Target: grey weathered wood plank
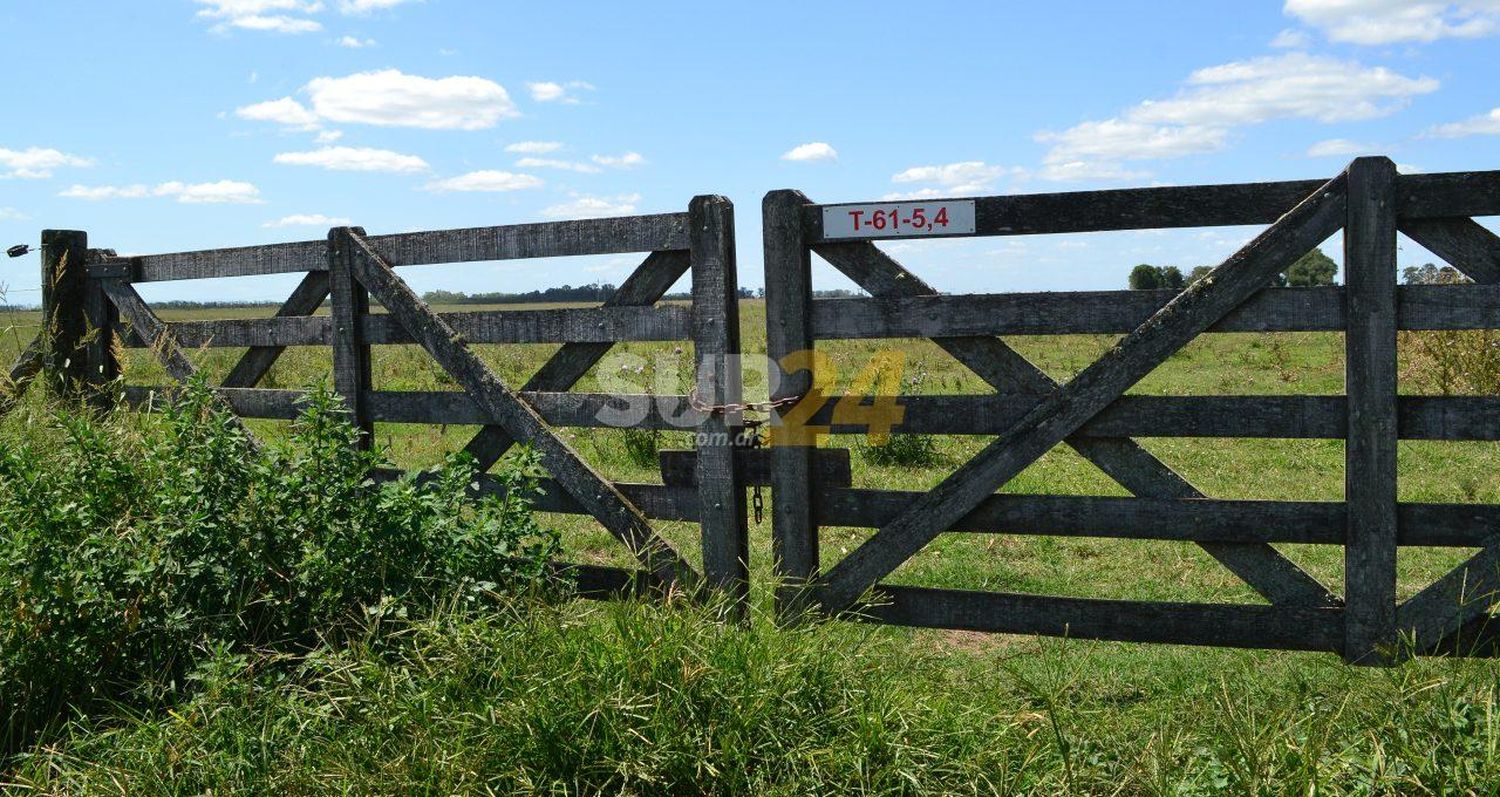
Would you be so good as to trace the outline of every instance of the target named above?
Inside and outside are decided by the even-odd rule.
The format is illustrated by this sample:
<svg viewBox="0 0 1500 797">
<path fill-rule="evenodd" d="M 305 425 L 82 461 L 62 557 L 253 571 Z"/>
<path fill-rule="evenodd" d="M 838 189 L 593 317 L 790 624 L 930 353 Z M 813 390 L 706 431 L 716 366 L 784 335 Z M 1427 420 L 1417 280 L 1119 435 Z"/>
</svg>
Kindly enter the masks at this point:
<svg viewBox="0 0 1500 797">
<path fill-rule="evenodd" d="M 371 349 L 361 321 L 369 315 L 370 295 L 357 276 L 356 261 L 358 250 L 353 237 L 364 233 L 358 228 L 339 227 L 329 231 L 326 252 L 328 267 L 331 318 L 326 320 L 331 333 L 334 390 L 343 398 L 353 424 L 360 432 L 358 446 L 367 450 L 373 445 L 374 427 L 365 398 L 373 388 L 373 375 Z"/>
<path fill-rule="evenodd" d="M 1176 351 L 1259 290 L 1278 272 L 1338 230 L 1345 222 L 1344 179 L 1342 175 L 1321 188 L 1205 277 L 1197 282 L 1085 370 L 1040 403 L 1008 431 L 825 573 L 818 597 L 825 610 L 836 612 L 848 608 L 866 591 L 983 499 L 1080 427 Z"/>
<path fill-rule="evenodd" d="M 653 307 L 623 307 L 453 312 L 440 315 L 471 343 L 546 343 L 686 340 L 690 334 L 690 309 L 676 304 Z M 244 347 L 327 346 L 334 340 L 331 318 L 323 316 L 279 316 L 270 318 L 187 321 L 172 323 L 173 332 L 185 347 Z M 411 336 L 388 314 L 364 314 L 359 323 L 362 336 L 368 345 L 412 344 Z"/>
<path fill-rule="evenodd" d="M 814 349 L 811 321 L 812 292 L 811 259 L 803 221 L 804 208 L 810 200 L 798 190 L 779 190 L 768 193 L 763 200 L 763 253 L 767 322 L 767 355 L 772 363 L 781 365 L 780 377 L 769 396 L 775 402 L 809 394 L 814 382 L 810 370 L 786 371 L 786 359 Z M 809 586 L 817 580 L 820 568 L 818 530 L 813 517 L 813 447 L 785 444 L 784 408 L 772 412 L 772 548 L 774 577 L 778 580 L 777 609 L 785 618 L 804 610 Z"/>
<path fill-rule="evenodd" d="M 1382 662 L 1396 643 L 1397 453 L 1396 254 L 1395 164 L 1386 158 L 1358 158 L 1349 167 L 1344 261 L 1347 290 L 1346 377 L 1348 428 L 1345 450 L 1345 485 L 1349 528 L 1345 546 L 1345 661 L 1372 664 Z"/>
<path fill-rule="evenodd" d="M 1489 610 L 1500 595 L 1500 535 L 1493 535 L 1485 542 L 1481 551 L 1402 603 L 1396 611 L 1395 624 L 1399 634 L 1413 641 L 1418 652 L 1430 651 L 1478 621 L 1489 620 Z"/>
<path fill-rule="evenodd" d="M 1477 283 L 1493 285 L 1500 282 L 1500 236 L 1469 218 L 1409 220 L 1400 221 L 1399 230 L 1420 245 L 1431 251 Z"/>
<path fill-rule="evenodd" d="M 1500 215 L 1500 171 L 1464 172 L 1399 175 L 1396 182 L 1398 198 L 1398 215 L 1400 219 L 1488 216 Z"/>
<path fill-rule="evenodd" d="M 697 574 L 672 546 L 656 534 L 645 516 L 616 488 L 583 460 L 545 424 L 544 420 L 496 377 L 487 365 L 470 350 L 459 334 L 426 306 L 361 235 L 350 233 L 348 239 L 357 250 L 351 266 L 358 281 L 393 315 L 474 400 L 516 438 L 526 440 L 539 452 L 544 466 L 556 480 L 664 584 L 693 583 Z"/>
<path fill-rule="evenodd" d="M 820 492 L 830 488 L 848 488 L 852 483 L 852 468 L 849 449 L 815 449 L 812 479 Z M 697 483 L 697 453 L 689 450 L 663 450 L 658 452 L 658 460 L 663 482 L 669 485 L 692 486 Z M 736 461 L 742 485 L 773 486 L 773 474 L 771 449 L 765 448 L 749 449 L 741 448 L 736 450 Z"/>
<path fill-rule="evenodd" d="M 698 499 L 695 489 L 655 484 L 618 482 L 613 485 L 648 517 L 663 520 L 687 522 L 698 522 Z M 543 478 L 537 481 L 538 493 L 533 499 L 532 507 L 537 511 L 564 514 L 586 515 L 591 513 L 587 507 L 575 498 L 555 479 Z M 496 496 L 503 497 L 505 492 L 504 484 L 490 474 L 478 474 L 470 493 L 472 497 Z M 407 472 L 390 468 L 380 468 L 370 474 L 375 481 L 385 481 L 401 477 Z"/>
<path fill-rule="evenodd" d="M 1199 543 L 1203 549 L 1275 605 L 1336 605 L 1340 600 L 1306 572 L 1270 546 L 1251 544 Z M 1131 438 L 1096 439 L 1071 435 L 1066 443 L 1133 494 L 1161 498 L 1202 498 L 1201 492 Z M 987 337 L 934 338 L 937 344 L 997 390 L 1046 395 L 1057 389 L 1057 383 L 999 338 Z M 817 251 L 858 284 L 877 296 L 930 295 L 937 291 L 872 245 L 867 244 L 820 246 Z"/>
<path fill-rule="evenodd" d="M 83 382 L 87 389 L 87 398 L 97 407 L 109 409 L 115 399 L 106 388 L 118 378 L 120 369 L 115 346 L 118 312 L 96 281 L 86 279 L 83 289 L 85 330 L 82 353 L 86 373 Z M 105 254 L 101 251 L 89 250 L 89 258 L 92 262 Z"/>
<path fill-rule="evenodd" d="M 998 494 L 990 496 L 944 531 L 959 533 L 990 533 L 1252 544 L 1278 543 L 1343 545 L 1347 531 L 1345 502 L 1274 501 L 1257 500 L 1129 498 L 1097 496 Z M 1500 518 L 1500 505 L 1404 503 L 1398 506 L 1399 545 L 1411 547 L 1475 547 L 1489 541 Z M 831 488 L 820 490 L 816 521 L 825 526 L 880 527 L 891 521 L 922 494 L 912 491 Z"/>
<path fill-rule="evenodd" d="M 551 426 L 599 428 L 632 428 L 677 430 L 698 417 L 685 396 L 520 391 L 518 397 L 534 408 Z M 460 425 L 481 425 L 495 422 L 467 393 L 460 391 L 366 391 L 362 400 L 371 422 Z M 219 392 L 243 418 L 291 419 L 296 417 L 306 396 L 303 391 L 256 388 L 220 388 Z M 174 395 L 176 389 L 139 385 L 124 387 L 125 399 L 134 406 Z M 648 414 L 635 423 L 623 424 L 617 420 L 632 407 L 648 407 Z"/>
<path fill-rule="evenodd" d="M 1066 637 L 1084 639 L 1336 652 L 1341 644 L 1341 609 L 1334 608 L 1147 602 L 939 589 L 883 584 L 876 586 L 873 604 L 862 608 L 855 617 L 896 625 Z"/>
<path fill-rule="evenodd" d="M 688 251 L 652 252 L 603 304 L 605 308 L 654 305 L 690 267 L 691 261 Z M 566 391 L 580 379 L 614 346 L 613 342 L 565 343 L 523 386 L 522 391 Z M 501 426 L 488 426 L 476 433 L 464 450 L 475 458 L 481 470 L 488 470 L 515 442 Z"/>
<path fill-rule="evenodd" d="M 431 231 L 371 236 L 371 246 L 387 255 L 387 262 L 397 266 L 687 249 L 688 243 L 686 213 L 662 214 Z M 131 258 L 134 281 L 141 282 L 327 270 L 324 241 L 304 241 L 287 243 L 139 256 Z"/>
<path fill-rule="evenodd" d="M 16 401 L 29 385 L 43 369 L 42 334 L 38 333 L 22 350 L 6 373 L 6 383 L 0 387 L 0 415 L 9 412 L 14 406 Z"/>
<path fill-rule="evenodd" d="M 1022 235 L 1138 229 L 1268 224 L 1279 218 L 1327 181 L 1316 180 L 1261 183 L 1158 187 L 983 197 L 976 198 L 976 235 Z M 822 234 L 822 205 L 802 211 L 811 245 L 829 242 Z M 911 237 L 942 237 L 929 235 L 915 236 L 892 235 L 880 237 L 889 240 Z"/>
<path fill-rule="evenodd" d="M 1135 329 L 1176 295 L 1173 291 L 1136 290 L 1118 291 L 918 296 L 899 298 L 842 298 L 813 300 L 813 333 L 817 339 L 849 339 L 1002 335 L 1125 334 Z M 1212 332 L 1340 331 L 1346 327 L 1344 287 L 1264 289 L 1207 331 Z M 1408 330 L 1449 330 L 1500 327 L 1500 285 L 1419 285 L 1398 287 L 1397 327 Z"/>
<path fill-rule="evenodd" d="M 85 345 L 88 323 L 86 308 L 91 285 L 85 273 L 89 254 L 87 234 L 83 231 L 63 230 L 43 230 L 41 238 L 41 293 L 44 371 L 52 384 L 69 393 L 75 393 L 89 377 Z"/>
<path fill-rule="evenodd" d="M 285 346 L 253 346 L 241 356 L 224 380 L 224 387 L 253 387 L 263 378 L 284 351 Z M 324 272 L 311 272 L 306 275 L 276 313 L 276 317 L 308 316 L 315 312 L 330 295 L 328 274 Z"/>
<path fill-rule="evenodd" d="M 715 407 L 736 404 L 742 400 L 737 272 L 733 204 L 723 196 L 694 196 L 689 206 L 692 291 L 691 324 L 695 364 L 695 392 L 700 401 Z M 731 598 L 740 611 L 748 608 L 749 582 L 749 538 L 746 490 L 735 449 L 740 415 L 721 411 L 705 414 L 695 432 L 694 476 L 700 499 L 700 540 L 705 581 Z"/>
<path fill-rule="evenodd" d="M 187 383 L 197 375 L 197 368 L 173 338 L 166 324 L 155 315 L 130 283 L 123 279 L 102 279 L 96 281 L 118 312 L 123 323 L 128 324 L 133 333 L 151 342 L 152 350 L 168 375 L 180 383 Z M 231 415 L 229 423 L 241 432 L 253 448 L 259 448 L 260 442 L 237 415 Z"/>
<path fill-rule="evenodd" d="M 1074 432 L 1073 438 L 1196 437 L 1302 439 L 1344 439 L 1347 432 L 1346 401 L 1345 396 L 1283 395 L 1251 396 L 1179 396 L 1125 395 Z M 870 397 L 876 403 L 889 402 L 903 408 L 903 419 L 891 428 L 897 434 L 992 435 L 1003 433 L 1036 404 L 1038 396 L 1022 394 L 987 394 L 983 395 L 921 395 Z M 1397 400 L 1398 435 L 1401 439 L 1442 440 L 1500 440 L 1500 396 L 1400 396 Z M 833 434 L 864 434 L 866 426 L 834 423 L 832 401 L 812 416 L 810 423 L 829 426 Z"/>
</svg>

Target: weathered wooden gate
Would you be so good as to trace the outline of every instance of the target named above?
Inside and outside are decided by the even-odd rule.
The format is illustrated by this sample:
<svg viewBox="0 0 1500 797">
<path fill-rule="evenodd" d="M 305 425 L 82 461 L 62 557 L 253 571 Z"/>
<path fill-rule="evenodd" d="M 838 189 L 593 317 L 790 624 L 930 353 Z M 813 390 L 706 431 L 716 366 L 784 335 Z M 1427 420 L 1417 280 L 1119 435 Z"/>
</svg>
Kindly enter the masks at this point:
<svg viewBox="0 0 1500 797">
<path fill-rule="evenodd" d="M 1387 158 L 1365 158 L 1330 181 L 1138 189 L 908 203 L 818 205 L 796 191 L 772 192 L 763 204 L 769 355 L 787 370 L 773 399 L 823 402 L 807 351 L 820 339 L 927 337 L 995 388 L 990 396 L 904 396 L 904 418 L 894 433 L 997 435 L 984 450 L 926 493 L 846 489 L 820 482 L 811 447 L 772 443 L 774 550 L 782 611 L 812 610 L 894 624 L 1087 638 L 1341 652 L 1349 661 L 1380 661 L 1407 635 L 1421 652 L 1490 650 L 1485 624 L 1500 582 L 1500 506 L 1397 503 L 1397 438 L 1500 440 L 1500 403 L 1494 398 L 1397 396 L 1396 330 L 1500 327 L 1500 240 L 1469 217 L 1500 214 L 1500 172 L 1400 176 Z M 1270 223 L 1264 232 L 1183 293 L 1149 291 L 943 296 L 872 243 L 899 238 L 1013 235 Z M 939 589 L 881 583 L 883 579 L 939 535 L 949 531 L 1099 536 L 1194 541 L 1264 597 L 1269 605 L 1162 603 Z M 1188 397 L 1124 396 L 1126 390 L 1202 332 L 1342 329 L 1346 334 L 1346 396 Z M 1131 437 L 1338 437 L 1347 441 L 1344 502 L 1227 501 L 1208 499 Z M 996 490 L 1060 442 L 1069 445 L 1136 498 L 996 494 Z M 1113 349 L 1065 384 L 1057 384 L 996 335 L 1126 333 Z M 1479 546 L 1479 554 L 1398 606 L 1396 591 L 1396 546 Z M 1293 261 L 1339 230 L 1344 230 L 1346 287 L 1262 290 Z M 1478 284 L 1397 288 L 1397 229 L 1450 262 Z M 1341 598 L 1271 546 L 1271 542 L 1343 544 L 1347 574 Z M 871 294 L 871 298 L 813 299 L 810 254 L 815 252 Z M 820 564 L 818 526 L 875 527 L 874 535 L 828 569 Z M 799 404 L 779 412 L 845 433 L 829 411 Z"/>
<path fill-rule="evenodd" d="M 607 595 L 627 588 L 674 589 L 706 584 L 744 600 L 747 588 L 747 535 L 744 490 L 724 413 L 692 409 L 691 404 L 731 405 L 739 399 L 739 340 L 732 204 L 720 196 L 700 196 L 682 213 L 370 236 L 358 228 L 335 228 L 321 241 L 120 258 L 89 247 L 83 232 L 49 230 L 43 234 L 44 310 L 51 343 L 31 347 L 12 371 L 24 380 L 45 364 L 72 385 L 100 385 L 117 378 L 111 340 L 154 350 L 170 376 L 184 382 L 197 371 L 184 350 L 200 347 L 249 347 L 217 391 L 239 417 L 295 418 L 302 392 L 255 388 L 287 346 L 332 346 L 334 386 L 369 439 L 374 422 L 483 425 L 466 447 L 485 472 L 517 441 L 536 448 L 549 475 L 538 509 L 592 515 L 640 561 L 640 569 L 567 564 L 585 595 Z M 648 251 L 648 256 L 601 307 L 436 313 L 393 270 L 400 266 Z M 605 478 L 553 430 L 553 426 L 667 428 L 697 431 L 692 481 L 688 485 L 616 484 Z M 289 272 L 308 274 L 273 318 L 165 323 L 141 298 L 134 283 Z M 691 340 L 695 353 L 696 403 L 686 397 L 568 392 L 617 342 Z M 462 390 L 437 392 L 383 391 L 371 383 L 371 345 L 419 344 Z M 564 345 L 519 389 L 507 385 L 470 349 L 469 343 L 549 343 Z M 702 573 L 652 528 L 651 518 L 695 522 L 701 526 Z M 676 281 L 691 271 L 692 305 L 657 303 Z M 619 424 L 616 410 L 632 404 L 651 408 L 636 424 Z M 125 400 L 139 406 L 161 388 L 125 386 Z M 493 480 L 480 478 L 481 491 L 499 489 Z M 331 315 L 313 314 L 329 298 Z M 371 298 L 387 310 L 370 314 Z"/>
</svg>

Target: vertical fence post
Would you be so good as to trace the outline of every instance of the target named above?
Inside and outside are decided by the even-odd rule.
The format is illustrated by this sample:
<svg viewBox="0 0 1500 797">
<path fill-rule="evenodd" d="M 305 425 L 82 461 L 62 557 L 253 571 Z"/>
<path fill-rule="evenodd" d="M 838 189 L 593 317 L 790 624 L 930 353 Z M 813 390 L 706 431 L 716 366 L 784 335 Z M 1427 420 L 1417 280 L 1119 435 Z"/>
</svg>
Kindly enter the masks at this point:
<svg viewBox="0 0 1500 797">
<path fill-rule="evenodd" d="M 334 390 L 344 398 L 354 424 L 361 431 L 360 446 L 366 449 L 373 445 L 373 423 L 369 420 L 366 392 L 372 389 L 371 349 L 365 341 L 361 324 L 369 309 L 369 294 L 353 275 L 352 260 L 355 256 L 355 248 L 350 238 L 351 227 L 339 227 L 329 230 L 327 250 L 333 337 Z M 361 228 L 351 228 L 361 234 L 365 234 Z"/>
<path fill-rule="evenodd" d="M 88 323 L 86 311 L 88 284 L 86 273 L 88 245 L 86 232 L 67 230 L 43 230 L 41 240 L 42 330 L 44 373 L 51 382 L 65 393 L 74 394 L 88 377 L 87 353 L 83 349 Z"/>
<path fill-rule="evenodd" d="M 774 383 L 771 399 L 775 401 L 807 394 L 813 382 L 810 370 L 784 374 L 777 367 L 790 354 L 812 350 L 811 321 L 812 299 L 811 256 L 805 240 L 801 208 L 810 201 L 798 190 L 778 190 L 767 194 L 763 202 L 763 224 L 767 325 L 767 352 Z M 811 481 L 813 450 L 811 446 L 777 444 L 778 429 L 772 428 L 771 467 L 774 576 L 777 582 L 777 611 L 784 618 L 794 617 L 808 606 L 807 587 L 817 578 L 819 569 L 819 541 L 812 508 L 814 498 Z M 784 410 L 779 409 L 772 415 L 778 426 Z"/>
<path fill-rule="evenodd" d="M 1397 473 L 1396 249 L 1395 164 L 1385 157 L 1358 158 L 1348 168 L 1348 219 L 1344 234 L 1347 315 L 1346 352 L 1347 433 L 1345 494 L 1348 520 L 1345 553 L 1345 660 L 1357 664 L 1384 664 L 1396 641 Z"/>
<path fill-rule="evenodd" d="M 696 392 L 700 400 L 721 407 L 741 400 L 740 344 L 733 204 L 722 196 L 696 196 L 689 205 L 692 306 L 692 331 L 696 363 L 695 378 Z M 695 448 L 703 565 L 706 584 L 730 597 L 739 611 L 748 605 L 749 551 L 746 493 L 735 454 L 735 439 L 740 427 L 740 413 L 714 412 L 699 426 Z"/>
<path fill-rule="evenodd" d="M 105 293 L 99 280 L 85 278 L 85 312 L 88 334 L 86 345 L 85 362 L 87 374 L 83 381 L 89 388 L 89 397 L 100 408 L 110 408 L 113 404 L 114 397 L 104 391 L 119 375 L 119 364 L 115 351 L 116 328 L 119 317 L 119 311 Z"/>
</svg>

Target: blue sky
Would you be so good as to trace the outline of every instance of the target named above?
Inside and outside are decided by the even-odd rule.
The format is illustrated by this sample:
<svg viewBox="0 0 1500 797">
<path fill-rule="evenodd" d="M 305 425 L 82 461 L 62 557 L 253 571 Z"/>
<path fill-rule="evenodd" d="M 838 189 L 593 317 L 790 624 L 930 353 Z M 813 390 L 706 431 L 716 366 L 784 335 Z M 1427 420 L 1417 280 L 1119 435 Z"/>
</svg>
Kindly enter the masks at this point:
<svg viewBox="0 0 1500 797">
<path fill-rule="evenodd" d="M 0 243 L 34 242 L 43 227 L 85 229 L 93 245 L 135 254 L 323 237 L 330 224 L 353 223 L 375 233 L 683 209 L 696 193 L 724 193 L 737 203 L 741 283 L 761 285 L 759 199 L 771 188 L 798 187 L 820 202 L 1327 177 L 1358 153 L 1389 153 L 1407 172 L 1500 169 L 1500 1 L 1414 3 L 1385 0 L 1289 0 L 1282 2 L 525 3 L 454 0 L 156 0 L 138 3 L 0 2 L 0 104 Z M 1189 267 L 1221 260 L 1255 231 L 1228 229 L 898 243 L 888 247 L 940 288 L 951 292 L 1120 288 L 1130 266 L 1140 261 Z M 624 278 L 633 257 L 410 268 L 416 287 L 499 292 Z M 285 276 L 145 285 L 149 298 L 280 299 L 296 279 Z M 12 304 L 37 301 L 35 255 L 0 263 Z M 1433 258 L 1403 241 L 1402 265 Z M 844 285 L 820 266 L 819 287 Z"/>
</svg>

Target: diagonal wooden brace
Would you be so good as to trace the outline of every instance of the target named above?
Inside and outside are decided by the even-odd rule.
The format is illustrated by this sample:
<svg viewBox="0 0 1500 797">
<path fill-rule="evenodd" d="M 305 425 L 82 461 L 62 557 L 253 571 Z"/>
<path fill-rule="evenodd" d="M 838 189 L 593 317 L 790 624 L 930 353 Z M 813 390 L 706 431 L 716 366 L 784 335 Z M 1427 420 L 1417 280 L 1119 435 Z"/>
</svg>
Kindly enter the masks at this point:
<svg viewBox="0 0 1500 797">
<path fill-rule="evenodd" d="M 1400 231 L 1450 264 L 1477 283 L 1484 284 L 1500 284 L 1500 237 L 1470 218 L 1439 218 L 1435 219 L 1410 219 L 1399 222 L 1398 226 Z"/>
<path fill-rule="evenodd" d="M 364 235 L 349 231 L 346 239 L 356 248 L 351 259 L 354 276 L 468 394 L 470 398 L 514 438 L 526 441 L 540 452 L 545 467 L 563 488 L 635 555 L 665 588 L 686 581 L 690 587 L 697 582 L 697 574 L 672 546 L 657 535 L 646 517 L 618 489 L 583 460 L 547 426 L 537 412 L 505 386 L 453 328 L 425 304 L 370 245 Z"/>
<path fill-rule="evenodd" d="M 29 384 L 43 369 L 42 339 L 40 332 L 22 351 L 5 375 L 6 383 L 0 386 L 0 413 L 8 412 Z"/>
<path fill-rule="evenodd" d="M 1343 226 L 1346 218 L 1345 176 L 1340 175 L 1310 196 L 1206 277 L 1195 283 L 1071 381 L 1056 390 L 965 465 L 920 498 L 826 573 L 818 598 L 827 613 L 848 609 L 860 596 L 1005 483 L 1101 411 L 1162 362 L 1270 282 L 1274 275 Z"/>
<path fill-rule="evenodd" d="M 246 351 L 224 380 L 223 387 L 254 387 L 262 379 L 286 348 L 282 346 L 256 346 Z M 277 312 L 276 317 L 306 316 L 312 315 L 329 295 L 329 273 L 324 270 L 308 273 Z"/>
<path fill-rule="evenodd" d="M 649 306 L 659 300 L 690 267 L 690 256 L 686 249 L 652 252 L 603 305 L 604 307 Z M 521 391 L 556 392 L 568 390 L 613 348 L 614 343 L 593 343 L 566 343 L 522 386 Z M 516 441 L 501 426 L 484 426 L 467 445 L 465 450 L 474 457 L 480 470 L 487 471 Z"/>
<path fill-rule="evenodd" d="M 1269 544 L 1205 542 L 1198 545 L 1273 604 L 1295 606 L 1338 606 L 1342 600 Z M 1206 497 L 1192 485 L 1133 439 L 1072 436 L 1064 441 L 1132 494 L 1142 497 L 1183 499 Z M 933 339 L 935 343 L 999 391 L 1043 395 L 1054 391 L 1059 384 L 998 337 L 953 337 Z M 870 243 L 820 245 L 814 250 L 875 297 L 934 295 L 937 291 Z"/>
<path fill-rule="evenodd" d="M 137 335 L 150 346 L 169 375 L 178 382 L 186 383 L 196 376 L 198 370 L 172 336 L 168 325 L 157 317 L 129 282 L 120 278 L 99 279 L 100 286 L 106 296 L 116 307 L 124 323 Z M 260 442 L 239 417 L 231 412 L 230 423 L 242 432 L 253 448 L 260 448 Z"/>
</svg>

